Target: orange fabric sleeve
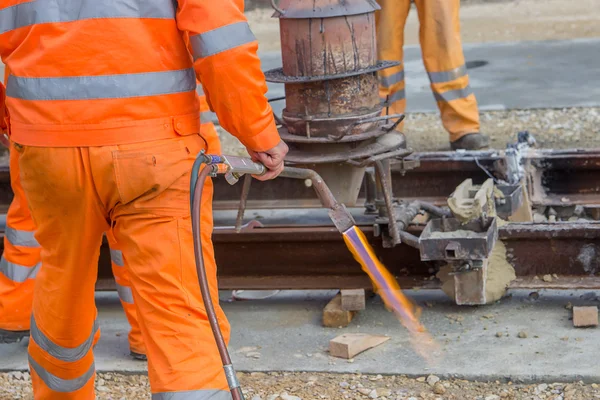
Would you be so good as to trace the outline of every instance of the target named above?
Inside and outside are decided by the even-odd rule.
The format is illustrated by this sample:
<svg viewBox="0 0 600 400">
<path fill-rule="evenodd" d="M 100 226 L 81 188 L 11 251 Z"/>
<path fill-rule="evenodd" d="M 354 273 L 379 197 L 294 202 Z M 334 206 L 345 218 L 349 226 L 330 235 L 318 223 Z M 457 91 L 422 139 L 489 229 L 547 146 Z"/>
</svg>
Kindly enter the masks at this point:
<svg viewBox="0 0 600 400">
<path fill-rule="evenodd" d="M 3 79 L 4 84 L 0 83 L 0 133 L 7 133 L 8 127 L 7 121 L 8 117 L 8 110 L 6 106 L 6 91 L 5 86 L 7 82 L 9 74 L 9 70 L 8 67 L 5 67 L 4 76 L 4 81 Z"/>
<path fill-rule="evenodd" d="M 6 118 L 8 113 L 7 112 L 5 100 L 5 89 L 4 85 L 0 82 L 0 133 L 6 133 L 7 129 L 7 127 Z"/>
<path fill-rule="evenodd" d="M 259 152 L 268 150 L 276 146 L 280 140 L 275 124 L 271 108 L 265 96 L 267 89 L 265 78 L 260 67 L 260 61 L 257 55 L 258 43 L 250 31 L 246 18 L 243 13 L 243 2 L 239 0 L 178 0 L 177 23 L 180 30 L 188 34 L 194 59 L 194 66 L 198 79 L 202 82 L 209 106 L 218 115 L 221 126 L 240 140 L 248 149 Z"/>
</svg>

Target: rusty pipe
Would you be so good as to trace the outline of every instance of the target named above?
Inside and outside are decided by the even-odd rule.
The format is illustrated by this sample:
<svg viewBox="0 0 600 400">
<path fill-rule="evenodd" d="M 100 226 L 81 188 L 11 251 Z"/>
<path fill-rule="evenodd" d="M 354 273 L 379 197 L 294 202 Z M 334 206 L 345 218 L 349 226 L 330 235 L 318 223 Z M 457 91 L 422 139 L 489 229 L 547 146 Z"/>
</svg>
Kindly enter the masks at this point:
<svg viewBox="0 0 600 400">
<path fill-rule="evenodd" d="M 340 233 L 344 233 L 349 229 L 356 224 L 351 214 L 344 205 L 338 202 L 329 188 L 321 176 L 313 170 L 286 166 L 280 176 L 295 179 L 309 180 L 321 203 L 324 207 L 329 209 L 329 216 L 332 221 Z"/>
<path fill-rule="evenodd" d="M 416 236 L 412 234 L 405 231 L 399 231 L 399 235 L 403 243 L 411 247 L 418 249 L 420 248 L 419 243 L 419 238 Z"/>
<path fill-rule="evenodd" d="M 322 205 L 326 208 L 334 208 L 338 203 L 331 191 L 319 174 L 313 170 L 286 166 L 280 176 L 293 179 L 299 179 L 310 180 L 311 184 L 317 195 Z"/>
<path fill-rule="evenodd" d="M 454 216 L 450 210 L 446 210 L 431 203 L 419 200 L 420 209 L 421 209 L 435 216 L 441 217 L 443 216 L 450 217 Z"/>
</svg>

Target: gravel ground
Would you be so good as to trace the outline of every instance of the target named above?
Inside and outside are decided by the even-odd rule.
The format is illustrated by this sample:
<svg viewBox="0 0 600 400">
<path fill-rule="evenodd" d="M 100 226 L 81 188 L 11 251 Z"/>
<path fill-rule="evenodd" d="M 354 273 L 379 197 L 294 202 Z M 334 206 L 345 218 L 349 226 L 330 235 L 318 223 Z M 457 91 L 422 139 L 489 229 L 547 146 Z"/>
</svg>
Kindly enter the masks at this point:
<svg viewBox="0 0 600 400">
<path fill-rule="evenodd" d="M 539 383 L 526 385 L 509 382 L 505 383 L 496 382 L 486 383 L 472 382 L 461 380 L 442 380 L 432 375 L 412 379 L 402 376 L 378 376 L 356 374 L 348 375 L 300 373 L 262 373 L 238 374 L 247 400 L 288 400 L 339 399 L 424 400 L 499 400 L 503 399 L 526 400 L 590 400 L 600 398 L 600 390 L 598 384 L 570 383 Z M 147 377 L 142 375 L 124 375 L 112 373 L 101 373 L 96 380 L 97 399 L 120 399 L 127 400 L 150 399 Z M 0 400 L 19 399 L 32 399 L 29 373 L 17 372 L 0 374 Z"/>
<path fill-rule="evenodd" d="M 507 143 L 515 141 L 517 132 L 527 130 L 536 138 L 538 147 L 562 149 L 569 148 L 583 148 L 600 147 L 600 108 L 568 108 L 564 109 L 538 109 L 480 112 L 481 131 L 491 136 L 491 147 L 503 149 Z M 409 145 L 417 151 L 444 150 L 449 149 L 448 135 L 443 128 L 438 114 L 417 114 L 407 114 L 405 129 Z"/>
<path fill-rule="evenodd" d="M 569 108 L 567 109 L 539 109 L 500 111 L 481 112 L 481 131 L 491 136 L 491 147 L 501 149 L 505 148 L 507 143 L 515 141 L 517 132 L 527 130 L 536 138 L 538 147 L 545 148 L 565 149 L 570 148 L 593 148 L 600 147 L 600 108 Z M 407 115 L 405 130 L 409 146 L 418 151 L 449 150 L 448 135 L 442 125 L 438 114 L 430 113 L 414 113 Z M 238 140 L 229 135 L 221 132 L 224 152 L 232 154 L 246 155 Z"/>
</svg>

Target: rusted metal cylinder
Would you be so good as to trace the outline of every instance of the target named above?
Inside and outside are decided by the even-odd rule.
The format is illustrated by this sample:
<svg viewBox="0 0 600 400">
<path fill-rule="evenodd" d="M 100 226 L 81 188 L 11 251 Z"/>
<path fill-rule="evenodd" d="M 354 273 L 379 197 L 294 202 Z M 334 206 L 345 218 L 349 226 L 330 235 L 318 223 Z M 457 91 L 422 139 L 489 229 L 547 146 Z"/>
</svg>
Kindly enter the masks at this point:
<svg viewBox="0 0 600 400">
<path fill-rule="evenodd" d="M 290 133 L 298 135 L 314 137 L 325 137 L 331 134 L 357 134 L 373 128 L 373 124 L 366 124 L 356 125 L 357 121 L 364 118 L 378 115 L 381 109 L 378 94 L 378 81 L 374 72 L 340 79 L 301 83 L 291 83 L 285 85 L 286 97 L 286 108 L 283 113 L 283 118 Z"/>
<path fill-rule="evenodd" d="M 293 19 L 280 19 L 280 25 L 283 71 L 286 76 L 322 76 L 347 73 L 360 70 L 374 66 L 377 61 L 375 23 L 374 12 L 364 14 L 325 18 Z"/>
</svg>

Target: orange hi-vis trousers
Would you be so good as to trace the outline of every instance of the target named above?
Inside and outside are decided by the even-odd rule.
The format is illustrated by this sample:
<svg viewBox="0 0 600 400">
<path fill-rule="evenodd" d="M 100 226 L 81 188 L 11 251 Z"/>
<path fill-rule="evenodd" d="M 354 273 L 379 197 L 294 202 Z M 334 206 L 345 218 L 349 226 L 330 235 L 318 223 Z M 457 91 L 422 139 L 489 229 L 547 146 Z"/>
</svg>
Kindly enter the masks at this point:
<svg viewBox="0 0 600 400">
<path fill-rule="evenodd" d="M 196 154 L 207 147 L 207 141 L 198 134 L 178 138 L 115 146 L 57 148 L 14 145 L 12 150 L 18 153 L 21 182 L 31 208 L 36 227 L 35 237 L 41 247 L 42 268 L 38 271 L 34 294 L 29 358 L 35 399 L 91 399 L 94 395 L 94 364 L 92 348 L 98 337 L 94 293 L 100 244 L 104 232 L 111 231 L 122 253 L 125 267 L 129 270 L 134 303 L 147 353 L 149 377 L 154 400 L 169 399 L 225 400 L 231 398 L 219 356 L 202 301 L 195 266 L 190 211 L 190 173 Z M 218 305 L 218 289 L 212 240 L 212 183 L 209 179 L 204 186 L 201 220 L 203 255 L 219 320 L 227 340 L 231 329 L 222 310 Z"/>
<path fill-rule="evenodd" d="M 414 0 L 417 9 L 420 26 L 419 34 L 424 66 L 428 73 L 433 93 L 440 111 L 443 125 L 450 135 L 450 141 L 456 141 L 466 134 L 478 132 L 480 128 L 477 102 L 475 96 L 470 88 L 460 36 L 460 23 L 459 16 L 460 0 Z M 403 61 L 404 29 L 411 5 L 411 0 L 377 0 L 382 9 L 376 13 L 376 19 L 378 58 L 382 60 Z M 390 114 L 404 113 L 406 106 L 404 68 L 402 65 L 380 71 L 380 97 L 382 101 L 388 101 Z M 404 126 L 400 124 L 397 129 L 402 130 Z"/>
<path fill-rule="evenodd" d="M 36 276 L 41 266 L 40 247 L 34 236 L 35 228 L 20 180 L 20 175 L 18 159 L 18 152 L 10 150 L 10 164 L 11 186 L 14 193 L 14 197 L 7 214 L 4 242 L 4 252 L 0 260 L 0 329 L 15 331 L 30 330 L 31 311 L 33 300 L 33 289 Z M 129 337 L 130 351 L 145 355 L 145 351 L 133 301 L 129 273 L 125 266 L 121 250 L 109 230 L 106 234 L 109 242 L 113 274 L 116 280 L 118 293 L 127 318 L 131 326 Z"/>
</svg>

